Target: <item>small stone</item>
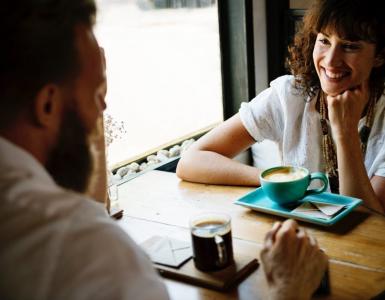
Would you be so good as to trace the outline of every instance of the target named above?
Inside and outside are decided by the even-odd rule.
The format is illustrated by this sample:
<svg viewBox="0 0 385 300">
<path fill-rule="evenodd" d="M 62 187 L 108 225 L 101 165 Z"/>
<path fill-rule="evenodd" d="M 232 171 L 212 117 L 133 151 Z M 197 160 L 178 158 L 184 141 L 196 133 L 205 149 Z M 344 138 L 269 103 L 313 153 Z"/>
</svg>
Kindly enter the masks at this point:
<svg viewBox="0 0 385 300">
<path fill-rule="evenodd" d="M 169 151 L 169 157 L 175 157 L 180 155 L 181 151 L 181 146 L 177 145 L 173 146 Z"/>
<path fill-rule="evenodd" d="M 130 170 L 134 172 L 138 172 L 139 171 L 139 167 L 140 167 L 138 163 L 134 162 L 132 163 L 128 166 Z"/>
<path fill-rule="evenodd" d="M 156 155 L 149 155 L 147 158 L 148 163 L 152 162 L 157 163 L 159 162 L 159 160 Z"/>
<path fill-rule="evenodd" d="M 151 160 L 147 162 L 147 167 L 151 166 L 152 165 L 158 164 L 159 162 L 160 161 Z"/>
<path fill-rule="evenodd" d="M 167 161 L 169 158 L 169 151 L 167 150 L 161 150 L 157 152 L 157 156 L 156 156 L 159 161 L 164 162 L 162 161 Z"/>
<path fill-rule="evenodd" d="M 191 139 L 184 141 L 182 144 L 181 148 L 181 152 L 183 152 L 187 150 L 194 142 L 196 140 L 192 139 Z"/>
<path fill-rule="evenodd" d="M 125 166 L 126 167 L 122 167 L 118 169 L 116 173 L 122 178 L 128 173 L 129 169 L 129 168 Z"/>
<path fill-rule="evenodd" d="M 144 171 L 148 166 L 146 162 L 142 162 L 144 163 L 141 163 L 139 169 L 140 171 Z"/>
<path fill-rule="evenodd" d="M 159 150 L 157 153 L 157 155 L 162 155 L 168 157 L 169 157 L 169 151 L 165 149 L 161 149 L 163 150 Z"/>
</svg>

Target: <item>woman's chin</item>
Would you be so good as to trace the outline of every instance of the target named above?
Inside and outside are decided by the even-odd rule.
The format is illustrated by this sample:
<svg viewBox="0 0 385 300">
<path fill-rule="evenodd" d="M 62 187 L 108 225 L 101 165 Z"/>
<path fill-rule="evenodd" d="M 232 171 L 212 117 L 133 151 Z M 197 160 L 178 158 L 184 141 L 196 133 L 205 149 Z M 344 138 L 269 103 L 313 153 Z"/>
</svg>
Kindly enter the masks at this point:
<svg viewBox="0 0 385 300">
<path fill-rule="evenodd" d="M 341 94 L 348 88 L 334 88 L 322 87 L 323 92 L 327 95 L 330 96 L 336 96 Z"/>
<path fill-rule="evenodd" d="M 324 93 L 328 96 L 334 97 L 339 95 L 343 93 L 341 92 L 328 92 L 330 93 L 326 92 Z"/>
</svg>

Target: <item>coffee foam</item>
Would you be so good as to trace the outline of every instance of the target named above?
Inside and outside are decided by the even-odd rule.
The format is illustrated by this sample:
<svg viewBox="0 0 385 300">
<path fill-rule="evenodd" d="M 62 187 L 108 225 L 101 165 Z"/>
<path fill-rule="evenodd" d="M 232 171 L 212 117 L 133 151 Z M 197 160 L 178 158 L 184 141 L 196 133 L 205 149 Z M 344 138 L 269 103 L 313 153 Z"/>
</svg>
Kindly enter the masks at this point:
<svg viewBox="0 0 385 300">
<path fill-rule="evenodd" d="M 224 220 L 213 219 L 209 220 L 210 219 L 206 220 L 203 220 L 197 221 L 194 225 L 192 229 L 192 233 L 196 236 L 202 237 L 205 238 L 211 238 L 217 235 L 224 235 L 228 233 L 231 229 L 230 223 L 226 224 L 228 222 Z"/>
<path fill-rule="evenodd" d="M 274 171 L 262 177 L 266 180 L 273 182 L 287 182 L 297 180 L 302 178 L 306 176 L 306 172 L 302 171 L 304 170 L 299 170 L 282 169 Z"/>
</svg>

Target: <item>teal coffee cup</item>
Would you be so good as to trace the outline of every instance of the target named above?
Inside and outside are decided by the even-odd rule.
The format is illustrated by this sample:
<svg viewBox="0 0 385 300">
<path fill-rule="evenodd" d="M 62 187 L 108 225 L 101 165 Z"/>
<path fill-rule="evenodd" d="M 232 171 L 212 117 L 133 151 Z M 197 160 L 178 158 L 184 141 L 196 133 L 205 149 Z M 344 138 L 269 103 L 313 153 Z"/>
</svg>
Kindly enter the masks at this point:
<svg viewBox="0 0 385 300">
<path fill-rule="evenodd" d="M 260 176 L 260 183 L 265 194 L 273 201 L 283 206 L 292 204 L 308 195 L 322 193 L 328 188 L 328 179 L 326 175 L 320 172 L 310 173 L 306 168 L 290 166 L 280 166 L 264 170 Z M 307 189 L 313 180 L 319 180 L 323 183 L 322 187 L 315 189 Z"/>
</svg>

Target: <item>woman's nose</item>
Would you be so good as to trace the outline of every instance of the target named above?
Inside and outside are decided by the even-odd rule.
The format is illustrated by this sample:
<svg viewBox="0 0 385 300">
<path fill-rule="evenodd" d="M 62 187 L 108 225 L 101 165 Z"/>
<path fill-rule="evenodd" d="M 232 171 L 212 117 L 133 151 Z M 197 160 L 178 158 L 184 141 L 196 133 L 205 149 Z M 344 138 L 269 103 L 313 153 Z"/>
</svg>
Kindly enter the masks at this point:
<svg viewBox="0 0 385 300">
<path fill-rule="evenodd" d="M 329 48 L 325 56 L 324 60 L 327 66 L 332 67 L 338 67 L 342 65 L 343 63 L 341 51 L 337 46 L 333 46 Z"/>
</svg>

